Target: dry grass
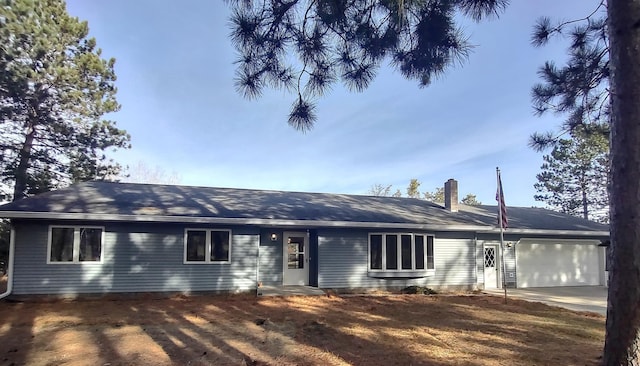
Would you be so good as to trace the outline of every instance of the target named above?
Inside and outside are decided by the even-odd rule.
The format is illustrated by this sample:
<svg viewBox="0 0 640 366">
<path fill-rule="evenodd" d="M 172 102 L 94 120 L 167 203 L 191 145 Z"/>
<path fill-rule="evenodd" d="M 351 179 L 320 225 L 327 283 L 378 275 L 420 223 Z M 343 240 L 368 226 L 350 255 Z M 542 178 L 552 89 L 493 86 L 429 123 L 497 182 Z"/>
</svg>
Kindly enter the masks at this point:
<svg viewBox="0 0 640 366">
<path fill-rule="evenodd" d="M 512 300 L 505 306 L 501 298 L 486 296 L 438 296 L 406 295 L 384 296 L 259 298 L 244 296 L 201 296 L 164 299 L 143 299 L 88 301 L 65 301 L 41 303 L 0 303 L 0 365 L 219 365 L 530 365 L 575 365 L 596 364 L 602 345 L 604 333 L 604 318 L 596 314 L 577 313 L 536 303 Z"/>
</svg>

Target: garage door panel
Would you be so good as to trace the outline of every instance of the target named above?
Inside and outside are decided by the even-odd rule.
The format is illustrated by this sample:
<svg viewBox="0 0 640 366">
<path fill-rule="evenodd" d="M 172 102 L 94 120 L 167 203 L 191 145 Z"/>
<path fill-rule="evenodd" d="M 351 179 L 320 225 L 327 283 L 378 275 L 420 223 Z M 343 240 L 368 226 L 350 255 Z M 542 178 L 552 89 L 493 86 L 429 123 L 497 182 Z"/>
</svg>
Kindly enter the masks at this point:
<svg viewBox="0 0 640 366">
<path fill-rule="evenodd" d="M 598 247 L 593 244 L 542 243 L 517 243 L 517 262 L 516 266 L 518 287 L 543 287 L 566 286 L 599 285 L 600 271 L 598 251 Z"/>
</svg>

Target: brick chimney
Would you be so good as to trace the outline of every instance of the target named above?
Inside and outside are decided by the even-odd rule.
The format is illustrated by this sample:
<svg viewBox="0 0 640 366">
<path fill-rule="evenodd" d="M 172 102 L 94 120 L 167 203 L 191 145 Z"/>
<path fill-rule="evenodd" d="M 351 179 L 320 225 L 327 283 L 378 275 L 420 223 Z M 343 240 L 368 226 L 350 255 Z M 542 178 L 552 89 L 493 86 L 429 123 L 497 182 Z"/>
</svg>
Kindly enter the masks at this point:
<svg viewBox="0 0 640 366">
<path fill-rule="evenodd" d="M 444 186 L 444 199 L 445 209 L 451 212 L 458 212 L 458 208 L 459 204 L 458 199 L 458 182 L 454 179 L 449 179 Z"/>
</svg>

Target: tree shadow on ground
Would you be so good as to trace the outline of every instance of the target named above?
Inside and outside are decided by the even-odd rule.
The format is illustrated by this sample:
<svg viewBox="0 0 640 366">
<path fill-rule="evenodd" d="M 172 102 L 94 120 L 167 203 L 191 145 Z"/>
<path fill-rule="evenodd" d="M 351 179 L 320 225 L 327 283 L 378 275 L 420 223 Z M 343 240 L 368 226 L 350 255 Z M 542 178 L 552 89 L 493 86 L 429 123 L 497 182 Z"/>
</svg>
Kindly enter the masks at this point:
<svg viewBox="0 0 640 366">
<path fill-rule="evenodd" d="M 6 344 L 21 342 L 33 346 L 24 349 L 26 353 L 9 354 L 5 362 L 17 364 L 46 364 L 46 358 L 64 352 L 69 360 L 80 359 L 113 364 L 185 364 L 284 365 L 288 364 L 447 365 L 524 364 L 595 364 L 603 336 L 603 318 L 596 316 L 588 316 L 542 305 L 512 300 L 506 306 L 496 297 L 443 296 L 433 297 L 418 295 L 384 296 L 258 298 L 244 296 L 199 296 L 164 299 L 60 302 L 56 306 L 38 307 L 45 304 L 0 304 L 0 345 L 0 356 L 7 354 Z M 25 305 L 33 306 L 31 320 L 22 318 Z M 39 350 L 45 339 L 49 340 L 49 350 Z M 46 315 L 50 323 L 34 317 Z M 66 347 L 59 343 L 60 339 L 69 341 Z M 72 347 L 74 341 L 79 351 Z"/>
<path fill-rule="evenodd" d="M 33 349 L 33 345 L 31 341 L 34 337 L 34 320 L 38 316 L 41 309 L 38 305 L 19 303 L 9 303 L 5 301 L 4 305 L 0 311 L 0 365 L 24 365 L 28 364 L 28 356 Z"/>
</svg>

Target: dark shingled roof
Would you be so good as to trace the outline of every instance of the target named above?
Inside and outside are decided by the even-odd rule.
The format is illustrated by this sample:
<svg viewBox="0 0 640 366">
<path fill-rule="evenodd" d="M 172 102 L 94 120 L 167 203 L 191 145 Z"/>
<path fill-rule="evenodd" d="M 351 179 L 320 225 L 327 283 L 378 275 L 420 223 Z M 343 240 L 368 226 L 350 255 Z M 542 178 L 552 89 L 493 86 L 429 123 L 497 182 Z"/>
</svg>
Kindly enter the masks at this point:
<svg viewBox="0 0 640 366">
<path fill-rule="evenodd" d="M 84 218 L 97 215 L 103 218 L 132 216 L 139 217 L 148 217 L 150 222 L 155 217 L 174 218 L 176 222 L 186 218 L 251 219 L 327 222 L 350 222 L 388 224 L 417 224 L 431 226 L 461 226 L 495 228 L 497 221 L 497 206 L 460 206 L 459 212 L 450 212 L 440 205 L 419 199 L 318 193 L 163 185 L 102 182 L 95 181 L 76 184 L 66 188 L 38 195 L 0 206 L 0 217 L 16 218 L 23 217 L 38 217 L 41 213 L 64 214 L 68 218 L 76 214 L 84 214 Z M 560 213 L 540 208 L 508 207 L 509 231 L 521 229 L 540 230 L 587 231 L 608 232 L 608 226 Z"/>
</svg>

